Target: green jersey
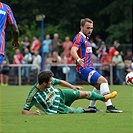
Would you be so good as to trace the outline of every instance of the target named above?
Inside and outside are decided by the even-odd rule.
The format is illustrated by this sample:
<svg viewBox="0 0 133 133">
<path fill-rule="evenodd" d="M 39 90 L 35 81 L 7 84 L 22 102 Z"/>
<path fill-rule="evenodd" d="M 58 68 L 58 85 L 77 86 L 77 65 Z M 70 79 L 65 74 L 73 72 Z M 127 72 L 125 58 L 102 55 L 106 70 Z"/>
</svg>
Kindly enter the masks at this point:
<svg viewBox="0 0 133 133">
<path fill-rule="evenodd" d="M 64 104 L 64 100 L 62 99 L 64 99 L 62 93 L 62 91 L 54 88 L 54 84 L 55 85 L 60 83 L 60 80 L 55 78 L 54 77 L 51 85 L 50 88 L 44 89 L 46 90 L 41 90 L 37 88 L 38 81 L 37 83 L 36 83 L 29 93 L 28 98 L 27 96 L 26 103 L 24 105 L 24 109 L 27 110 L 31 110 L 29 109 L 33 106 L 35 106 L 41 110 L 47 113 L 47 114 L 51 114 L 66 113 L 70 113 L 70 108 Z"/>
</svg>

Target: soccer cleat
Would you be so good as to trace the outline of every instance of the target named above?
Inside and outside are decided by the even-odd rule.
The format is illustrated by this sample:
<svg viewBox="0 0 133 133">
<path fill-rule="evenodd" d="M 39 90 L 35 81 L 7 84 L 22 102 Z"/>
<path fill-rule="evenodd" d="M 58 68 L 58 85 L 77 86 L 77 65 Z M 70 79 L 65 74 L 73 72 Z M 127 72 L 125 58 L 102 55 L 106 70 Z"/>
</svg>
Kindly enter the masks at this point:
<svg viewBox="0 0 133 133">
<path fill-rule="evenodd" d="M 97 109 L 94 105 L 94 107 L 89 106 L 88 109 L 92 109 L 92 108 L 96 110 L 96 112 L 103 112 L 103 110 Z"/>
<path fill-rule="evenodd" d="M 114 106 L 110 105 L 111 106 L 107 106 L 106 114 L 107 113 L 122 113 L 124 111 L 116 109 Z"/>
<path fill-rule="evenodd" d="M 96 113 L 96 109 L 92 108 L 83 108 L 85 114 L 86 113 Z"/>
<path fill-rule="evenodd" d="M 104 98 L 103 102 L 107 102 L 108 100 L 116 97 L 117 96 L 117 92 L 115 91 L 112 92 L 112 93 L 105 95 L 105 100 Z"/>
</svg>

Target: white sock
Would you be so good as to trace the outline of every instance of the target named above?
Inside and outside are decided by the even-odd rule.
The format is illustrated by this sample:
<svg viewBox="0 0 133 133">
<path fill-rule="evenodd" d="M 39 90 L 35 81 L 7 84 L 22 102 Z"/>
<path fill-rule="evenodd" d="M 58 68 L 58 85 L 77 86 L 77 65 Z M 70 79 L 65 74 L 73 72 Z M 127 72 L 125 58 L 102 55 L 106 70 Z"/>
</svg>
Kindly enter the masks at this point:
<svg viewBox="0 0 133 133">
<path fill-rule="evenodd" d="M 102 83 L 100 86 L 100 94 L 104 96 L 105 95 L 110 93 L 110 92 L 109 88 L 108 83 Z M 112 105 L 112 103 L 110 99 L 106 102 L 105 101 L 106 106 L 108 106 Z"/>
<path fill-rule="evenodd" d="M 89 106 L 93 107 L 97 105 L 96 104 L 97 100 L 92 100 L 91 99 L 90 104 Z M 100 94 L 100 90 L 99 90 L 95 88 L 94 87 L 93 92 L 97 92 L 96 93 Z"/>
</svg>

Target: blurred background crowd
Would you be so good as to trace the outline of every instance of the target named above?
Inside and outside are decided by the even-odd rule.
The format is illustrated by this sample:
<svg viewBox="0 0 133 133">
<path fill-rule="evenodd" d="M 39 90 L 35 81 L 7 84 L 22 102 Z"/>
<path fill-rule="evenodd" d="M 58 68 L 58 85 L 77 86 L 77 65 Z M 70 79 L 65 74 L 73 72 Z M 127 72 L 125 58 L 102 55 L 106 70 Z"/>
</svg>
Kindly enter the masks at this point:
<svg viewBox="0 0 133 133">
<path fill-rule="evenodd" d="M 85 0 L 81 1 L 77 0 L 65 0 L 67 1 L 60 0 L 56 1 L 52 0 L 46 1 L 48 0 L 25 0 L 21 1 L 17 0 L 0 0 L 7 4 L 11 7 L 17 22 L 20 33 L 19 39 L 21 46 L 16 51 L 12 50 L 11 43 L 11 39 L 10 28 L 7 23 L 5 41 L 6 39 L 6 53 L 1 70 L 0 81 L 0 86 L 15 85 L 20 85 L 20 81 L 22 81 L 21 84 L 34 84 L 36 81 L 38 72 L 45 69 L 49 69 L 53 71 L 55 77 L 59 78 L 64 79 L 73 84 L 85 84 L 77 78 L 75 70 L 75 62 L 70 53 L 70 49 L 72 45 L 73 37 L 78 33 L 80 28 L 79 23 L 80 19 L 87 17 L 94 21 L 94 29 L 90 39 L 89 40 L 92 46 L 93 50 L 93 61 L 96 67 L 97 72 L 98 71 L 110 81 L 111 76 L 113 76 L 113 84 L 125 84 L 125 74 L 133 69 L 132 60 L 132 53 L 133 49 L 132 44 L 132 1 L 128 0 L 120 1 L 122 0 L 96 0 L 98 1 L 90 0 Z M 43 16 L 43 20 L 39 20 L 38 16 Z M 18 65 L 22 67 L 18 67 Z"/>
<path fill-rule="evenodd" d="M 40 41 L 37 36 L 33 36 L 32 40 L 31 41 L 27 35 L 26 35 L 22 41 L 20 42 L 21 46 L 21 49 L 16 49 L 15 53 L 13 56 L 12 62 L 9 62 L 8 55 L 5 55 L 3 62 L 3 64 L 1 70 L 1 86 L 5 86 L 9 84 L 9 78 L 13 77 L 14 81 L 14 83 L 12 84 L 18 85 L 18 77 L 19 69 L 17 65 L 24 64 L 29 64 L 32 66 L 21 66 L 21 72 L 22 80 L 24 79 L 25 80 L 25 84 L 32 84 L 36 82 L 38 70 L 40 71 L 42 70 L 41 66 L 42 62 L 42 52 L 44 56 L 44 70 L 51 70 L 54 74 L 56 78 L 67 80 L 69 82 L 73 84 L 76 84 L 77 78 L 75 68 L 75 61 L 71 55 L 70 52 L 72 45 L 72 41 L 69 36 L 65 36 L 64 40 L 61 40 L 58 34 L 59 33 L 54 33 L 52 37 L 49 33 L 46 35 L 44 40 L 41 46 L 41 41 Z M 119 42 L 119 40 L 114 40 L 112 46 L 110 46 L 102 39 L 100 35 L 98 35 L 94 37 L 96 38 L 91 38 L 89 39 L 93 50 L 93 61 L 96 66 L 96 70 L 98 71 L 109 80 L 110 80 L 110 65 L 112 65 L 113 71 L 113 84 L 125 84 L 125 76 L 128 72 L 133 71 L 133 62 L 132 49 L 127 49 L 125 53 Z M 15 66 L 10 67 L 10 64 L 14 64 Z M 32 83 L 31 81 L 32 78 Z"/>
</svg>

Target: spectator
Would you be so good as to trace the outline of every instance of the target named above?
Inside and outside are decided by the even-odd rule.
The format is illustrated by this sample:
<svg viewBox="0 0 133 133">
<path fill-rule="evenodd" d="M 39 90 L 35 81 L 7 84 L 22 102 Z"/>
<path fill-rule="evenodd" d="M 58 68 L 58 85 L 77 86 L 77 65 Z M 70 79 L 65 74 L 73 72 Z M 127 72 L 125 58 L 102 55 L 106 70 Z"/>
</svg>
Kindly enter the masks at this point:
<svg viewBox="0 0 133 133">
<path fill-rule="evenodd" d="M 111 60 L 114 55 L 115 51 L 117 51 L 115 47 L 113 46 L 112 45 L 109 49 L 109 54 L 111 58 Z"/>
<path fill-rule="evenodd" d="M 20 50 L 18 49 L 16 49 L 16 53 L 13 57 L 13 64 L 20 65 L 18 64 L 22 64 L 23 56 L 20 52 Z M 15 66 L 14 69 L 15 81 L 15 85 L 19 84 L 18 83 L 18 66 Z"/>
<path fill-rule="evenodd" d="M 93 54 L 96 54 L 96 51 L 98 47 L 97 48 L 96 42 L 95 44 L 93 38 L 90 38 L 89 40 L 92 47 Z"/>
<path fill-rule="evenodd" d="M 32 62 L 32 54 L 30 53 L 28 48 L 25 48 L 24 53 L 25 55 L 23 59 L 23 64 L 31 64 Z M 30 68 L 32 67 L 28 66 L 24 66 L 23 68 L 22 66 L 22 76 L 26 77 L 27 84 L 31 83 L 30 82 Z"/>
<path fill-rule="evenodd" d="M 67 82 L 68 82 L 74 85 L 76 84 L 76 66 L 70 66 L 70 70 L 69 70 Z M 75 60 L 70 53 L 71 49 L 69 49 L 69 55 L 67 57 L 67 64 L 75 64 Z"/>
<path fill-rule="evenodd" d="M 103 52 L 102 56 L 100 61 L 102 65 L 101 70 L 102 68 L 102 75 L 108 79 L 109 81 L 110 71 L 110 64 L 112 63 L 110 55 L 106 52 Z"/>
<path fill-rule="evenodd" d="M 33 38 L 33 39 L 30 49 L 30 50 L 33 55 L 35 51 L 39 51 L 41 46 L 41 43 L 35 35 Z"/>
<path fill-rule="evenodd" d="M 25 48 L 26 48 L 30 49 L 30 45 L 31 43 L 28 36 L 26 35 L 23 41 L 21 41 L 22 46 L 23 44 L 22 49 L 22 53 L 24 56 L 25 52 L 24 53 Z"/>
<path fill-rule="evenodd" d="M 100 35 L 98 35 L 95 37 L 97 48 L 98 50 L 104 42 L 105 43 L 102 39 Z"/>
<path fill-rule="evenodd" d="M 131 64 L 132 62 L 127 60 L 125 62 L 124 60 L 125 68 L 126 73 L 131 71 Z"/>
<path fill-rule="evenodd" d="M 45 40 L 43 40 L 43 44 L 42 51 L 44 55 L 44 70 L 46 66 L 46 62 L 49 52 L 50 54 L 50 45 L 52 40 L 50 39 L 50 35 L 48 33 L 45 38 Z"/>
<path fill-rule="evenodd" d="M 63 53 L 62 52 L 60 56 L 61 58 L 61 64 L 62 64 L 64 65 L 60 67 L 61 69 L 60 68 L 60 73 L 59 77 L 64 80 L 66 80 L 66 73 L 68 73 L 68 69 L 70 69 L 67 65 L 66 67 L 67 62 L 67 58 L 64 52 Z"/>
<path fill-rule="evenodd" d="M 100 66 L 99 68 L 100 64 L 100 62 L 98 58 L 95 54 L 92 54 L 92 60 L 94 64 L 99 66 L 96 66 L 95 67 L 96 71 L 100 73 L 101 73 L 100 70 Z"/>
<path fill-rule="evenodd" d="M 1 72 L 1 86 L 8 86 L 9 72 L 10 71 L 9 62 L 7 55 L 5 54 L 2 62 L 2 66 L 0 67 L 2 67 Z"/>
<path fill-rule="evenodd" d="M 115 40 L 114 42 L 114 46 L 115 48 L 119 53 L 123 58 L 124 52 L 123 54 L 122 48 L 118 40 Z"/>
<path fill-rule="evenodd" d="M 124 67 L 125 67 L 121 54 L 120 56 L 118 51 L 115 51 L 114 55 L 112 59 L 113 66 L 116 66 L 116 70 L 117 76 L 119 80 L 119 83 L 120 85 L 124 84 Z"/>
<path fill-rule="evenodd" d="M 127 60 L 132 61 L 133 54 L 131 49 L 128 49 L 126 54 L 124 60 Z"/>
<path fill-rule="evenodd" d="M 50 46 L 52 39 L 51 41 L 50 36 L 51 35 L 47 34 L 44 41 L 43 42 L 43 46 L 42 50 L 44 54 L 44 58 L 45 60 L 50 52 Z"/>
<path fill-rule="evenodd" d="M 125 66 L 126 68 L 126 72 L 129 72 L 130 70 L 130 68 L 132 60 L 133 54 L 132 55 L 132 50 L 130 49 L 128 49 L 124 59 Z"/>
<path fill-rule="evenodd" d="M 56 65 L 61 64 L 61 58 L 57 52 L 55 50 L 53 53 L 51 65 L 51 70 L 54 74 L 56 78 L 59 78 L 59 74 L 60 75 L 58 70 L 60 70 L 60 68 Z"/>
<path fill-rule="evenodd" d="M 49 53 L 47 58 L 46 59 L 45 66 L 45 70 L 51 70 L 52 57 L 52 53 Z"/>
<path fill-rule="evenodd" d="M 50 47 L 50 49 L 52 53 L 55 51 L 57 51 L 59 55 L 63 52 L 62 42 L 59 38 L 59 35 L 56 33 L 55 33 L 52 40 Z"/>
<path fill-rule="evenodd" d="M 33 71 L 34 79 L 34 84 L 36 82 L 37 78 L 38 71 L 39 73 L 41 69 L 41 59 L 42 59 L 40 55 L 39 56 L 39 51 L 34 51 L 33 59 L 32 64 L 37 66 L 32 66 L 31 70 Z"/>
<path fill-rule="evenodd" d="M 96 53 L 98 58 L 101 59 L 102 55 L 104 52 L 108 52 L 108 49 L 106 44 L 104 43 L 106 42 L 103 42 L 99 45 L 101 46 L 97 49 Z"/>
<path fill-rule="evenodd" d="M 70 51 L 69 49 L 72 47 L 72 41 L 70 41 L 70 37 L 68 36 L 65 37 L 65 42 L 63 42 L 64 53 L 66 56 L 67 57 L 69 55 Z"/>
</svg>

